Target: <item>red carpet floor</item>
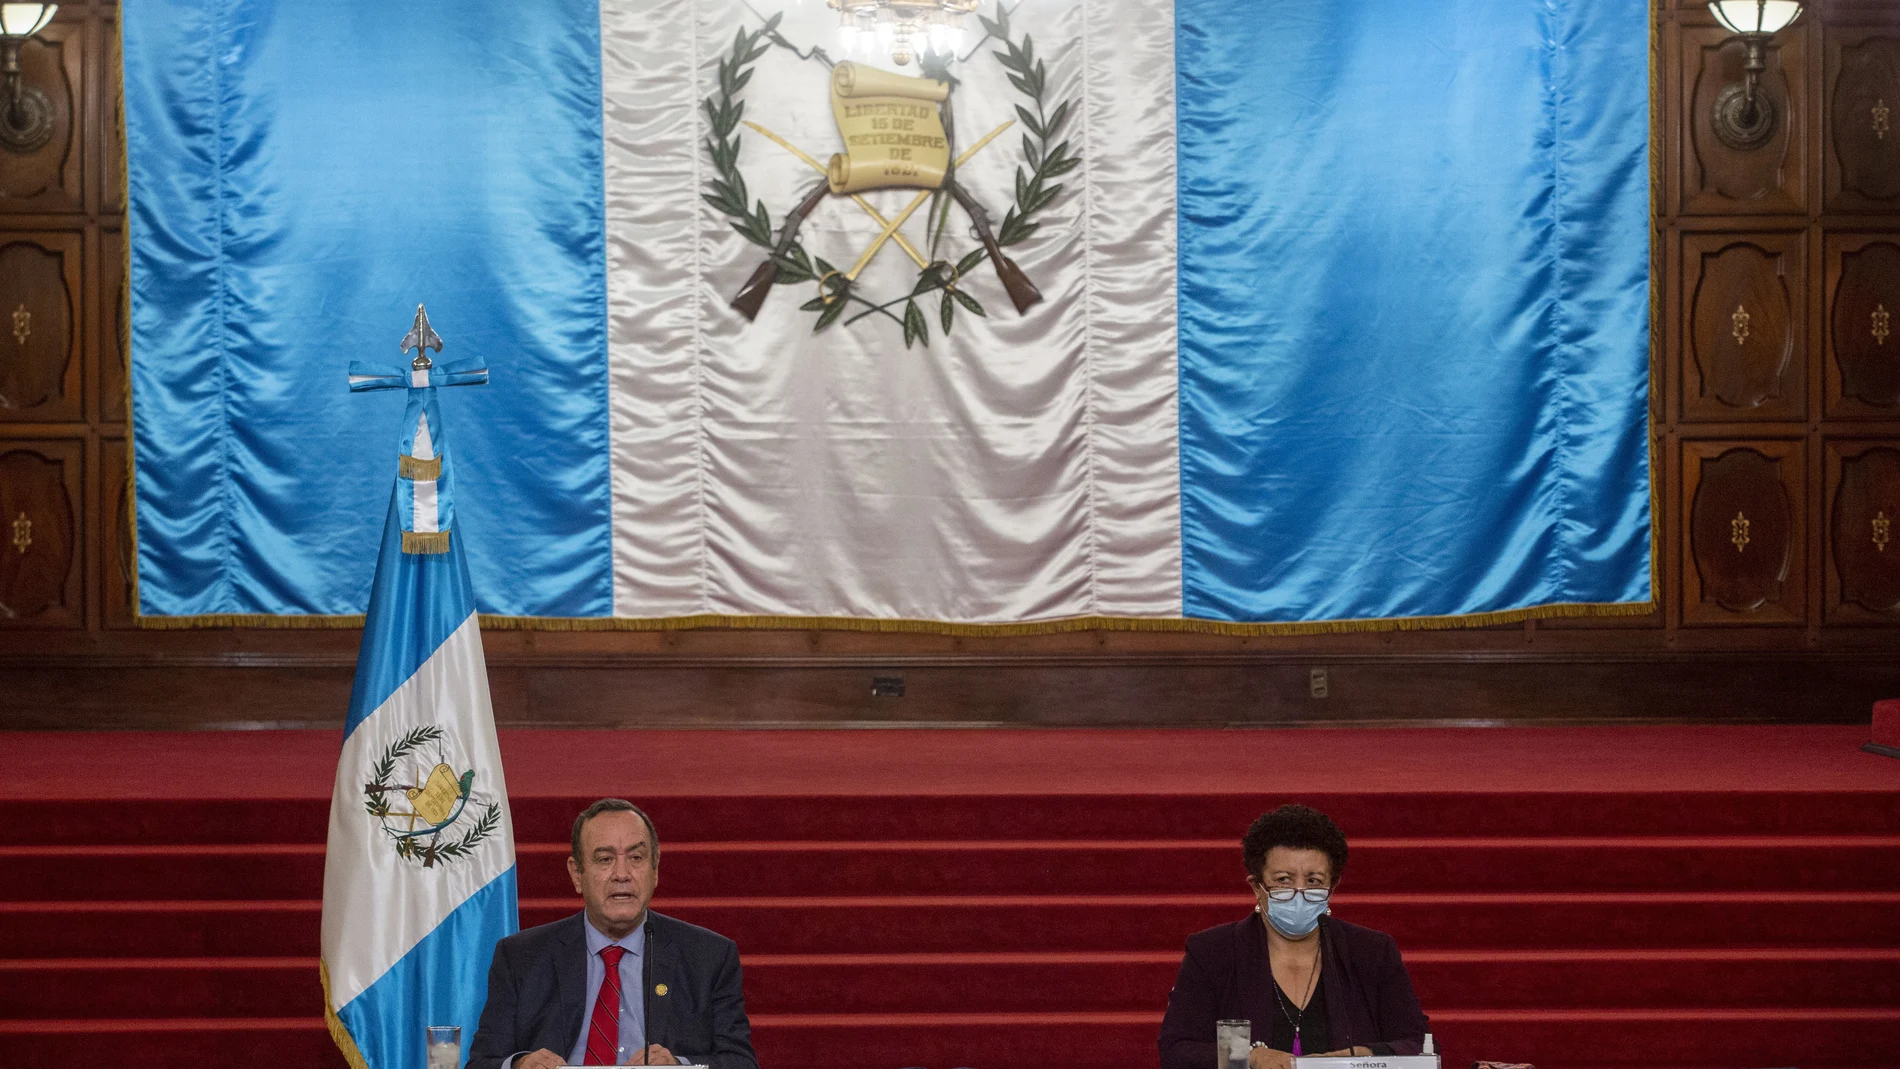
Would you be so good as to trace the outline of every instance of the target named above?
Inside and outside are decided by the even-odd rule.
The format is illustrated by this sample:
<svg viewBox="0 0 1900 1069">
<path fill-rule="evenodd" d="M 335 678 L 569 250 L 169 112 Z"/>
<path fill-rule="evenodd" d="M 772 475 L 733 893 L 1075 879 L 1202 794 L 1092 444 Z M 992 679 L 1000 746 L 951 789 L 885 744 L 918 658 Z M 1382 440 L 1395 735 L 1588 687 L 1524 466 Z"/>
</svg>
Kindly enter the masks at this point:
<svg viewBox="0 0 1900 1069">
<path fill-rule="evenodd" d="M 658 908 L 738 939 L 758 1046 L 766 1068 L 1141 1069 L 1155 1064 L 1154 1033 L 1185 935 L 1247 911 L 1236 841 L 1252 815 L 1288 799 L 1332 812 L 1354 847 L 1336 912 L 1396 936 L 1451 1066 L 1478 1057 L 1535 1062 L 1544 1069 L 1900 1068 L 1900 762 L 1857 752 L 1864 728 L 1727 727 L 1194 732 L 1123 731 L 503 732 L 502 743 L 516 819 L 524 926 L 578 909 L 561 869 L 568 821 L 593 796 L 619 793 L 649 806 L 666 844 Z M 197 734 L 11 734 L 0 745 L 0 1064 L 97 1065 L 123 1057 L 142 1066 L 341 1066 L 322 1026 L 315 964 L 324 831 L 337 736 L 322 731 Z"/>
</svg>

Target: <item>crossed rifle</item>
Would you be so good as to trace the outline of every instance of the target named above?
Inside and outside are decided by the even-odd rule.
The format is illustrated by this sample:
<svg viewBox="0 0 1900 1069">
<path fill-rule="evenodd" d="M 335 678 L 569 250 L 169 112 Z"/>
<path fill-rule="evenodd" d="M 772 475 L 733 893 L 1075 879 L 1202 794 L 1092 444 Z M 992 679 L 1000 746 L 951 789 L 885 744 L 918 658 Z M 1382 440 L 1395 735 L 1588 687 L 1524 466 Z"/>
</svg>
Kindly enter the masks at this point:
<svg viewBox="0 0 1900 1069">
<path fill-rule="evenodd" d="M 966 211 L 1016 310 L 1021 314 L 1043 298 L 1040 292 L 1018 266 L 1002 252 L 986 209 L 965 189 L 955 171 L 1014 124 L 1010 119 L 988 133 L 955 158 L 941 185 Z M 804 219 L 829 192 L 829 181 L 820 179 L 787 216 L 777 243 L 730 304 L 748 320 L 755 320 Z M 932 190 L 920 190 L 896 217 L 888 220 L 859 193 L 849 196 L 882 230 L 842 278 L 852 284 L 885 244 L 893 241 L 923 270 L 930 266 L 926 259 L 898 230 L 929 198 Z M 828 170 L 824 165 L 781 136 L 754 122 L 744 121 L 747 126 L 776 143 L 822 175 Z M 952 128 L 951 104 L 947 99 L 941 107 L 946 131 Z M 825 280 L 820 279 L 821 295 Z M 834 299 L 843 299 L 842 291 Z"/>
</svg>

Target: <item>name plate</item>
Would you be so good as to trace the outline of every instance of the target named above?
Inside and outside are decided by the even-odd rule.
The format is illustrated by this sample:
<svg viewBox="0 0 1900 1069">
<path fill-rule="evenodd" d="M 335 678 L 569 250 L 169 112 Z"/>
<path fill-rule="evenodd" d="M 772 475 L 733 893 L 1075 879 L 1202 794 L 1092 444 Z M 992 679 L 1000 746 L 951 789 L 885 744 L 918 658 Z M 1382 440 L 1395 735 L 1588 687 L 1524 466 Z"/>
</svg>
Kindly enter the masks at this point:
<svg viewBox="0 0 1900 1069">
<path fill-rule="evenodd" d="M 1294 1069 L 1441 1069 L 1440 1056 L 1432 1054 L 1405 1056 L 1304 1056 L 1293 1058 L 1292 1063 Z"/>
</svg>

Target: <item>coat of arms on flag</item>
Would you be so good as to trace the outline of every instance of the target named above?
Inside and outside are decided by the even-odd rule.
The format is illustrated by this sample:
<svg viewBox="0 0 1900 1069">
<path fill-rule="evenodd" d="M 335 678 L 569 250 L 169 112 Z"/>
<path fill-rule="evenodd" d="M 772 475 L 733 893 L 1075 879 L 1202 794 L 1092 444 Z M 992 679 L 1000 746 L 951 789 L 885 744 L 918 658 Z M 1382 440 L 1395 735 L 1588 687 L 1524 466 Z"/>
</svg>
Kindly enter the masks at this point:
<svg viewBox="0 0 1900 1069">
<path fill-rule="evenodd" d="M 1083 163 L 1066 131 L 1072 101 L 1050 101 L 1048 69 L 1029 34 L 1012 37 L 1008 9 L 998 4 L 994 19 L 978 15 L 987 35 L 968 56 L 958 57 L 949 38 L 915 58 L 925 75 L 918 78 L 847 60 L 835 61 L 818 45 L 800 49 L 781 31 L 782 12 L 755 29 L 739 28 L 718 69 L 717 92 L 703 102 L 711 133 L 707 145 L 713 172 L 704 200 L 730 217 L 733 230 L 769 252 L 730 304 L 748 320 L 755 319 L 772 285 L 814 281 L 817 292 L 800 309 L 816 314 L 813 331 L 881 316 L 901 326 L 905 348 L 929 341 L 932 318 L 948 336 L 959 313 L 988 316 L 964 280 L 987 259 L 1019 315 L 1043 299 L 1041 292 L 1003 248 L 1029 239 L 1041 224 L 1034 219 L 1065 191 L 1059 179 Z M 756 62 L 773 46 L 824 69 L 841 149 L 825 163 L 759 122 L 745 120 L 743 93 L 753 79 Z M 763 199 L 747 207 L 747 183 L 740 164 L 742 124 L 800 160 L 820 175 L 785 213 L 775 240 L 772 213 Z M 960 150 L 953 96 L 964 78 L 977 76 L 966 62 L 980 53 L 992 55 L 999 67 L 989 77 L 1006 76 L 1022 97 L 1014 113 Z M 851 200 L 880 230 L 846 268 L 840 268 L 804 246 L 799 229 L 828 196 Z M 979 197 L 957 175 L 957 170 L 1020 122 L 1024 129 L 1014 180 L 1015 201 L 997 226 Z M 857 285 L 861 274 L 887 244 L 895 244 L 918 269 L 911 286 L 893 298 L 865 294 Z M 867 191 L 917 190 L 891 219 L 864 197 Z M 967 221 L 977 246 L 966 250 L 946 239 L 954 211 Z M 903 234 L 903 227 L 921 207 L 927 223 L 921 249 Z M 901 65 L 911 60 L 908 35 L 892 54 Z M 936 315 L 922 311 L 935 299 Z"/>
<path fill-rule="evenodd" d="M 451 741 L 440 727 L 428 725 L 419 727 L 388 745 L 374 767 L 372 781 L 362 787 L 368 815 L 377 820 L 397 855 L 432 868 L 436 863 L 466 860 L 477 846 L 497 831 L 502 809 L 489 793 L 476 793 L 477 771 L 471 767 L 458 774 L 444 758 Z M 433 747 L 438 757 L 432 768 L 424 761 L 405 777 L 398 773 L 398 763 L 426 747 Z M 463 821 L 472 801 L 477 811 Z"/>
</svg>

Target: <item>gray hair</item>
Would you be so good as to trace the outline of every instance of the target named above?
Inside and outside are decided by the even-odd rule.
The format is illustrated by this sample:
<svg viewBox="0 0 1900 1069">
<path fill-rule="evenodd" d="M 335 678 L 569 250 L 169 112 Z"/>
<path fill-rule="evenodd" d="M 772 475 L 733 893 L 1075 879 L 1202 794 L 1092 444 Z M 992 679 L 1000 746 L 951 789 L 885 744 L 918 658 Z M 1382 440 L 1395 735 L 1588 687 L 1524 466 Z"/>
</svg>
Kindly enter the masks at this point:
<svg viewBox="0 0 1900 1069">
<path fill-rule="evenodd" d="M 645 812 L 630 802 L 617 798 L 603 798 L 591 804 L 577 816 L 572 826 L 571 839 L 571 854 L 577 864 L 583 862 L 581 851 L 581 837 L 584 824 L 594 817 L 606 812 L 631 812 L 639 816 L 646 827 L 649 841 L 655 860 L 659 857 L 660 846 L 654 824 Z"/>
</svg>

